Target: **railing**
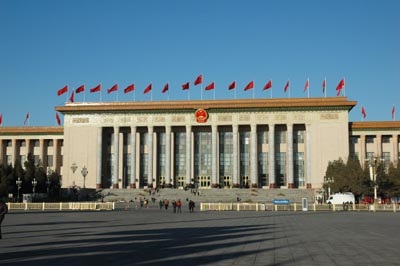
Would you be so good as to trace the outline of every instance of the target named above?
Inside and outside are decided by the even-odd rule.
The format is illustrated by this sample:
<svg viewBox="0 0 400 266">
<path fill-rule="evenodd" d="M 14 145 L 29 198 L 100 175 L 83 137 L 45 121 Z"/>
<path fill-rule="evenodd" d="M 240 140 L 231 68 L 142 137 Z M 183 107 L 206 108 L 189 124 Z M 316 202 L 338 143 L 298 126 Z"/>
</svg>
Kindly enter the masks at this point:
<svg viewBox="0 0 400 266">
<path fill-rule="evenodd" d="M 248 203 L 200 203 L 200 211 L 303 211 L 303 207 L 301 203 L 281 204 Z M 343 206 L 342 204 L 313 204 L 315 203 L 307 205 L 307 211 L 378 211 L 395 212 L 400 211 L 400 204 L 379 204 L 375 205 L 363 204 L 351 204 Z"/>
<path fill-rule="evenodd" d="M 98 202 L 59 202 L 57 203 L 51 202 L 52 203 L 44 202 L 41 203 L 7 203 L 9 210 L 23 210 L 27 211 L 32 210 L 41 210 L 39 211 L 54 210 L 65 211 L 78 210 L 82 211 L 83 210 L 88 211 L 88 210 L 92 211 L 97 210 L 115 210 L 115 202 L 104 202 L 106 203 Z"/>
</svg>

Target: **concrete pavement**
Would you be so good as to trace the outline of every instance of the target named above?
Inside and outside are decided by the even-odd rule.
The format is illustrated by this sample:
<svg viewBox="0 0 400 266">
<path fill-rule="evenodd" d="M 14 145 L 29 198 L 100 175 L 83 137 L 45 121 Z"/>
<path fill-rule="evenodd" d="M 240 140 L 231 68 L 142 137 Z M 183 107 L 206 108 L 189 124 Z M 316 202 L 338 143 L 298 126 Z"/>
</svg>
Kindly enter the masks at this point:
<svg viewBox="0 0 400 266">
<path fill-rule="evenodd" d="M 0 265 L 39 265 L 43 266 L 84 265 L 178 265 L 186 266 L 209 265 L 335 265 L 400 265 L 399 249 L 400 245 L 400 213 L 340 212 L 198 212 L 190 213 L 185 205 L 182 214 L 174 214 L 170 208 L 167 212 L 154 206 L 148 209 L 136 209 L 131 207 L 127 210 L 83 212 L 10 212 L 2 223 L 3 238 L 0 242 Z"/>
</svg>

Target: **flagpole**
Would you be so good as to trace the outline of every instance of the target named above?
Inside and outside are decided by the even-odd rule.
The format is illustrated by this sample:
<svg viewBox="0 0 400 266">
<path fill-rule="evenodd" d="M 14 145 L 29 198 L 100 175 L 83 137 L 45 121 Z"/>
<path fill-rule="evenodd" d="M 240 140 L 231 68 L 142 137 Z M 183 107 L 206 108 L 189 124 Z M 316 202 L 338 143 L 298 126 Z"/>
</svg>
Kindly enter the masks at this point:
<svg viewBox="0 0 400 266">
<path fill-rule="evenodd" d="M 201 100 L 203 100 L 203 74 L 201 74 Z"/>
<path fill-rule="evenodd" d="M 325 82 L 324 95 L 326 99 L 327 96 L 327 92 L 326 94 L 327 88 L 326 75 L 324 80 Z"/>
<path fill-rule="evenodd" d="M 213 90 L 213 98 L 215 101 L 215 88 Z M 214 85 L 215 86 L 215 82 Z"/>
<path fill-rule="evenodd" d="M 136 101 L 136 90 L 134 90 L 133 96 L 134 94 L 133 100 Z"/>
<path fill-rule="evenodd" d="M 270 93 L 270 97 L 272 100 L 272 90 L 273 88 L 271 86 L 270 91 L 271 89 Z"/>
<path fill-rule="evenodd" d="M 290 89 L 290 79 L 288 79 L 288 90 L 289 90 L 288 94 L 288 98 L 291 98 L 290 91 L 291 87 Z"/>
<path fill-rule="evenodd" d="M 102 92 L 101 87 L 102 87 L 100 82 L 100 102 L 102 102 Z"/>
<path fill-rule="evenodd" d="M 255 99 L 255 84 L 253 90 L 252 88 L 253 92 L 252 95 L 253 93 L 253 99 Z"/>
<path fill-rule="evenodd" d="M 342 87 L 344 87 L 343 90 L 344 88 L 343 96 L 346 96 L 346 92 L 345 94 L 346 90 L 346 88 L 345 90 L 346 86 L 345 77 L 343 77 L 344 82 L 344 86 Z"/>
<path fill-rule="evenodd" d="M 310 96 L 310 85 L 309 78 L 307 78 L 307 82 L 308 86 L 307 90 L 308 94 L 308 99 Z"/>
<path fill-rule="evenodd" d="M 87 89 L 84 89 L 84 94 L 83 99 L 84 97 L 83 102 L 85 102 L 86 90 Z M 85 84 L 84 83 L 84 88 L 85 88 Z"/>
</svg>

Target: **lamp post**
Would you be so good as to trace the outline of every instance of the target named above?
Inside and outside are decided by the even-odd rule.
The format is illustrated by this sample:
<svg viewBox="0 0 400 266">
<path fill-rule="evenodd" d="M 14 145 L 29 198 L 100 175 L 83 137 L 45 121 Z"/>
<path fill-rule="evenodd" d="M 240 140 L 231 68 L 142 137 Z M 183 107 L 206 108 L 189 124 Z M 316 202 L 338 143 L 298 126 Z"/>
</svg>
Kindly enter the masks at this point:
<svg viewBox="0 0 400 266">
<path fill-rule="evenodd" d="M 17 190 L 18 189 L 17 196 L 17 200 L 19 203 L 19 201 L 20 190 L 22 185 L 22 181 L 19 176 L 17 181 L 16 179 Z"/>
<path fill-rule="evenodd" d="M 369 167 L 370 179 L 372 181 L 374 188 L 374 212 L 376 209 L 376 203 L 378 199 L 377 198 L 377 181 L 376 183 L 377 171 L 378 163 L 379 163 L 376 157 L 368 159 L 369 163 Z"/>
<path fill-rule="evenodd" d="M 71 167 L 70 167 L 73 173 L 73 175 L 78 168 L 77 164 L 75 162 L 73 163 L 72 163 Z M 73 185 L 75 185 L 75 179 L 74 177 Z"/>
<path fill-rule="evenodd" d="M 49 198 L 50 187 L 51 183 L 50 178 L 52 172 L 50 167 L 48 167 L 47 170 L 47 178 L 46 182 L 47 188 L 47 195 Z"/>
<path fill-rule="evenodd" d="M 325 177 L 325 183 L 327 184 L 328 188 L 328 200 L 331 194 L 331 188 L 330 184 L 334 182 L 334 178 L 332 177 L 333 178 L 327 177 Z"/>
<path fill-rule="evenodd" d="M 81 173 L 84 179 L 83 188 L 85 188 L 85 179 L 88 173 L 88 171 L 86 167 L 87 166 L 84 166 L 81 171 Z"/>
<path fill-rule="evenodd" d="M 33 197 L 35 197 L 35 193 L 37 184 L 37 181 L 35 177 L 32 182 L 33 190 Z"/>
</svg>

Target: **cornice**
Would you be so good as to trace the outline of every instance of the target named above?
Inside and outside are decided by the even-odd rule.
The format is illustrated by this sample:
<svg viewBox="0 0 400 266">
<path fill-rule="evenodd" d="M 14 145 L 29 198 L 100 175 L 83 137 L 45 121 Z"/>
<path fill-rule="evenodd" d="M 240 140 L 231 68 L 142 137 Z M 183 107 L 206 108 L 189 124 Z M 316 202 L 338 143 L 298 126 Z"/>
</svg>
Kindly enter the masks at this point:
<svg viewBox="0 0 400 266">
<path fill-rule="evenodd" d="M 370 121 L 366 122 L 349 122 L 349 130 L 352 131 L 363 131 L 368 130 L 368 131 L 389 130 L 400 130 L 400 121 Z"/>
<path fill-rule="evenodd" d="M 0 136 L 3 135 L 55 135 L 61 135 L 61 137 L 64 133 L 64 127 L 60 126 L 54 127 L 38 127 L 25 126 L 21 127 L 0 127 Z"/>
<path fill-rule="evenodd" d="M 144 102 L 124 102 L 102 103 L 68 103 L 64 106 L 58 106 L 54 109 L 64 114 L 75 113 L 80 113 L 84 112 L 89 113 L 120 112 L 157 112 L 173 111 L 179 112 L 190 111 L 202 108 L 211 111 L 226 111 L 228 110 L 232 112 L 239 111 L 268 110 L 276 111 L 311 110 L 346 110 L 350 111 L 357 103 L 356 101 L 350 101 L 345 97 L 329 97 L 325 98 L 302 98 L 268 99 L 246 99 L 224 100 L 195 100 Z"/>
</svg>

